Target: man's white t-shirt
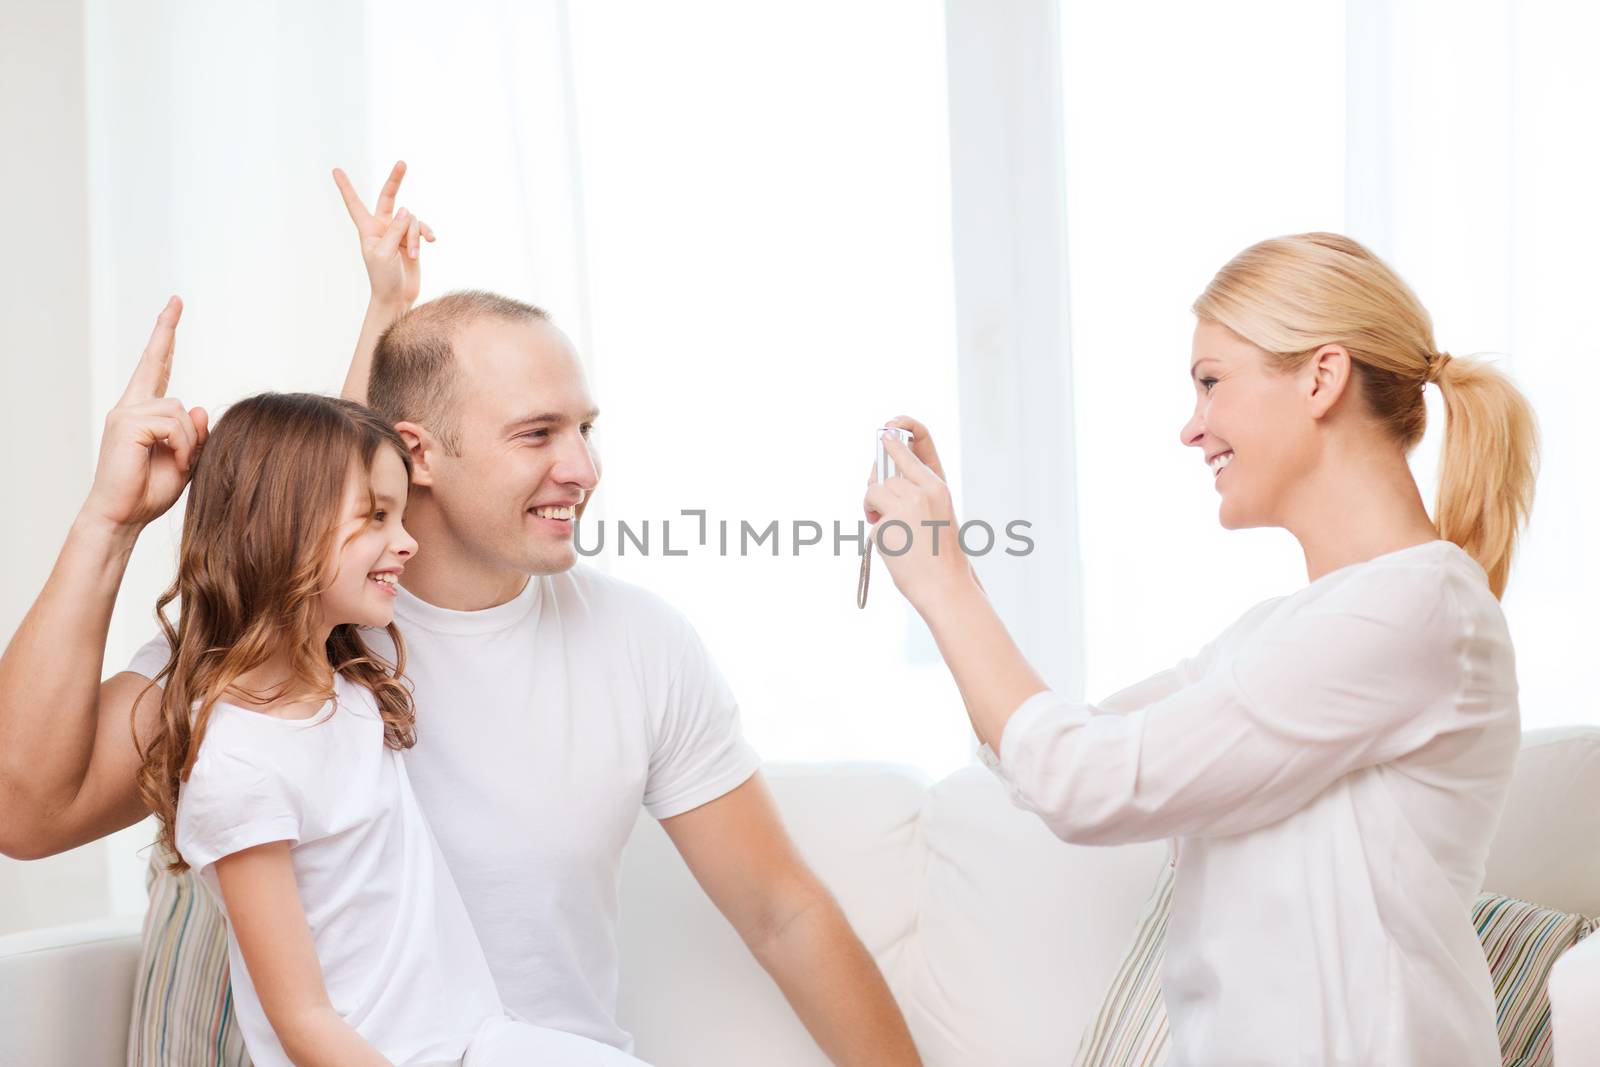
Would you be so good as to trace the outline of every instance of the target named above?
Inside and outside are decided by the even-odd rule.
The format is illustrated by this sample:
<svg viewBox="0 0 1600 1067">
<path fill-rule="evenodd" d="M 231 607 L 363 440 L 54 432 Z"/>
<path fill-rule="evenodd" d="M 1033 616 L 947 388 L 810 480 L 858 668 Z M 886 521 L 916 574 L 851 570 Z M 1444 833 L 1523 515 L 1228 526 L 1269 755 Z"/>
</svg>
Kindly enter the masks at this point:
<svg viewBox="0 0 1600 1067">
<path fill-rule="evenodd" d="M 1175 837 L 1176 877 L 1162 979 L 1175 1064 L 1417 1064 L 1488 1067 L 1501 1062 L 1488 966 L 1470 919 L 1521 739 L 1514 660 L 1506 622 L 1481 567 L 1456 544 L 1435 540 L 1332 571 L 1295 594 L 1259 604 L 1193 658 L 1091 707 L 1043 691 L 1018 707 L 1003 730 L 998 758 L 984 746 L 984 760 L 1009 783 L 1015 800 L 1069 841 L 1098 845 Z"/>
<path fill-rule="evenodd" d="M 563 573 L 533 578 L 515 599 L 486 611 L 456 612 L 427 604 L 401 589 L 395 610 L 417 708 L 417 745 L 404 754 L 411 784 L 465 903 L 506 1007 L 524 1020 L 631 1050 L 631 1038 L 614 1020 L 618 988 L 618 889 L 621 854 L 642 806 L 659 820 L 690 811 L 744 784 L 759 768 L 759 758 L 742 737 L 736 701 L 698 636 L 680 613 L 656 595 L 581 564 Z M 159 638 L 142 649 L 128 669 L 152 677 L 167 660 Z M 385 657 L 392 653 L 385 632 L 368 631 L 368 643 Z"/>
<path fill-rule="evenodd" d="M 334 680 L 335 701 L 305 719 L 284 719 L 224 703 L 214 705 L 200 750 L 177 805 L 176 840 L 179 853 L 221 900 L 215 864 L 222 857 L 268 842 L 287 841 L 301 903 L 314 940 L 329 1001 L 341 1017 L 395 1065 L 458 1061 L 481 1026 L 505 1015 L 469 917 L 413 795 L 400 751 L 385 747 L 381 719 L 371 691 L 340 676 Z M 259 999 L 229 922 L 229 955 L 232 989 L 242 1035 L 255 1067 L 291 1067 Z"/>
</svg>

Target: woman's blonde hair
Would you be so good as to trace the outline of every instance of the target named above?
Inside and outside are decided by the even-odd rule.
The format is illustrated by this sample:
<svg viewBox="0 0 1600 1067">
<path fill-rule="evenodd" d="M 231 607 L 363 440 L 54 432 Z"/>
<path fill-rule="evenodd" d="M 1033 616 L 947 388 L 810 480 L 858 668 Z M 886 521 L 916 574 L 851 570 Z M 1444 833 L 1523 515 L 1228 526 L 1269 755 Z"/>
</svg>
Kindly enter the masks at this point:
<svg viewBox="0 0 1600 1067">
<path fill-rule="evenodd" d="M 1504 593 L 1517 537 L 1531 509 L 1538 459 L 1536 422 L 1528 402 L 1501 371 L 1479 360 L 1456 359 L 1436 350 L 1431 319 L 1417 297 L 1392 269 L 1360 243 L 1342 235 L 1318 232 L 1268 239 L 1243 250 L 1219 271 L 1192 307 L 1197 316 L 1220 324 L 1266 352 L 1275 369 L 1289 374 L 1299 369 L 1324 345 L 1339 344 L 1350 353 L 1364 400 L 1384 427 L 1407 453 L 1423 438 L 1426 421 L 1423 387 L 1431 381 L 1439 384 L 1445 405 L 1445 437 L 1434 518 L 1440 536 L 1459 545 L 1481 565 L 1497 598 Z"/>
<path fill-rule="evenodd" d="M 403 440 L 385 420 L 361 404 L 317 395 L 266 393 L 235 402 L 214 427 L 195 466 L 186 508 L 176 579 L 157 601 L 157 616 L 172 653 L 153 683 L 162 685 L 159 715 L 149 737 L 133 737 L 142 761 L 138 776 L 140 795 L 161 826 L 158 839 L 174 872 L 187 868 L 175 845 L 175 823 L 180 783 L 187 780 L 203 741 L 213 708 L 240 676 L 286 651 L 295 683 L 332 700 L 336 673 L 372 691 L 383 723 L 385 745 L 401 750 L 414 744 L 414 712 L 410 691 L 402 681 L 406 654 L 397 628 L 388 626 L 397 660 L 391 664 L 370 651 L 355 624 L 340 624 L 319 644 L 320 594 L 327 586 L 343 500 L 353 467 L 369 475 L 379 450 L 393 448 L 410 476 L 412 462 Z M 176 598 L 181 604 L 176 628 L 168 621 L 164 610 Z"/>
</svg>

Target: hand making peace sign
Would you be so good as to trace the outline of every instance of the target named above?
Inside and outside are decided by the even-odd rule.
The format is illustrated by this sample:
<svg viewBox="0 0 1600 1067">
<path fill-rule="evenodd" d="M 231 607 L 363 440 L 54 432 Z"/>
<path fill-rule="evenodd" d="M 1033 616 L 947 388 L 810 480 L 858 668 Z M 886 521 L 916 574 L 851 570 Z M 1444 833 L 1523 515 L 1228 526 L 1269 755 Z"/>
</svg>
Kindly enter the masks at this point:
<svg viewBox="0 0 1600 1067">
<path fill-rule="evenodd" d="M 407 167 L 404 161 L 397 161 L 379 194 L 373 212 L 368 211 L 345 172 L 335 167 L 333 176 L 360 237 L 362 255 L 369 276 L 373 301 L 409 306 L 416 301 L 420 288 L 420 243 L 423 239 L 432 242 L 436 239 L 431 227 L 403 208 L 395 212 L 395 201 Z"/>
</svg>

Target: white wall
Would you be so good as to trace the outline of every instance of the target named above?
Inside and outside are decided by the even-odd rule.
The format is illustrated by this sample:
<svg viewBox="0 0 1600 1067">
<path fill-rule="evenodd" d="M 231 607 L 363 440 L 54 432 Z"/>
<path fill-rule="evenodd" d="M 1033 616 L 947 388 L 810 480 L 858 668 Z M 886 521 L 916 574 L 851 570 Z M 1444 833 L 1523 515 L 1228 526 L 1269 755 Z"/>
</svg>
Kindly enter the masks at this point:
<svg viewBox="0 0 1600 1067">
<path fill-rule="evenodd" d="M 5 388 L 0 391 L 0 423 L 6 435 L 6 507 L 0 527 L 0 636 L 8 639 L 43 582 L 85 490 L 94 446 L 89 408 L 88 285 L 83 11 L 80 4 L 0 0 L 0 143 L 6 146 L 7 165 L 0 167 L 0 204 L 5 205 L 6 253 L 0 257 L 0 317 L 5 329 Z M 102 913 L 109 904 L 103 844 L 95 844 L 49 860 L 26 865 L 0 857 L 0 933 Z"/>
</svg>

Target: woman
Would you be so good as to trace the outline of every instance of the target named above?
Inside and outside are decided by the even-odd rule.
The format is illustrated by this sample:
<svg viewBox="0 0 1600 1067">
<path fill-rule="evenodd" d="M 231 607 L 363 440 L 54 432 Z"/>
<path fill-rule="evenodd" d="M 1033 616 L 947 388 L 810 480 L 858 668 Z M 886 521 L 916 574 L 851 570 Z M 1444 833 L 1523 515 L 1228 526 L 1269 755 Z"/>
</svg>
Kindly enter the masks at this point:
<svg viewBox="0 0 1600 1067">
<path fill-rule="evenodd" d="M 1197 400 L 1181 440 L 1201 451 L 1215 481 L 1224 527 L 1283 526 L 1302 544 L 1310 585 L 1253 608 L 1195 656 L 1093 707 L 1052 694 L 1014 645 L 962 556 L 919 536 L 903 556 L 884 555 L 897 585 L 927 621 L 957 681 L 989 764 L 1063 840 L 1103 845 L 1173 837 L 1177 873 L 1163 979 L 1175 1064 L 1499 1064 L 1493 997 L 1486 963 L 1468 920 L 1520 739 L 1512 649 L 1498 601 L 1533 494 L 1536 434 L 1528 404 L 1496 369 L 1436 352 L 1429 316 L 1406 285 L 1370 251 L 1344 236 L 1316 233 L 1262 241 L 1225 265 L 1198 300 L 1191 369 Z M 898 421 L 913 433 L 911 448 L 886 440 L 901 474 L 867 490 L 869 521 L 956 522 L 930 435 L 910 418 Z M 1438 384 L 1446 406 L 1446 436 L 1435 525 L 1425 509 L 1405 458 L 1424 434 L 1426 384 Z"/>
</svg>

